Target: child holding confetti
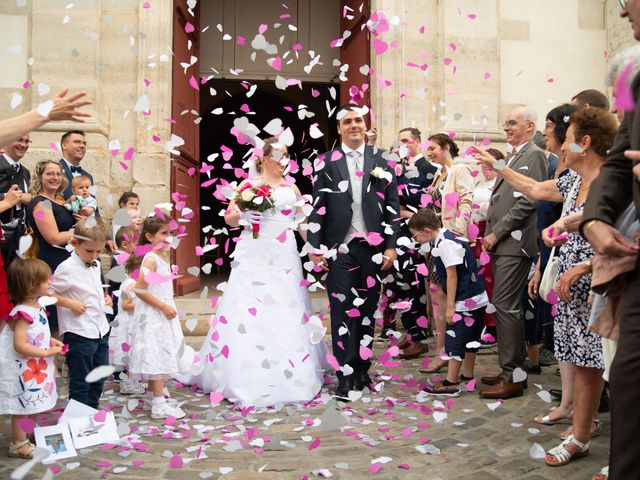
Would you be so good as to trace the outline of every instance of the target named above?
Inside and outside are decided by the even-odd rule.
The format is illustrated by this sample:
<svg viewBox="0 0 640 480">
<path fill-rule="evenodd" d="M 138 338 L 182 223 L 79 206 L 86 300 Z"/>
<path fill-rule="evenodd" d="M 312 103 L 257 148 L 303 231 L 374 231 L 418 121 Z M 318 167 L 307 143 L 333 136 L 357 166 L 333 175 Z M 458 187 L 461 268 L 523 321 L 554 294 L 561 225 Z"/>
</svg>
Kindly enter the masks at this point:
<svg viewBox="0 0 640 480">
<path fill-rule="evenodd" d="M 31 459 L 36 446 L 28 440 L 24 425 L 29 415 L 45 412 L 54 408 L 58 397 L 54 376 L 55 369 L 54 356 L 62 351 L 63 343 L 51 337 L 45 309 L 38 302 L 39 297 L 47 295 L 50 285 L 51 270 L 43 260 L 15 258 L 8 270 L 8 289 L 16 305 L 11 312 L 6 326 L 0 334 L 0 414 L 10 414 L 12 418 L 12 440 L 9 446 L 8 457 Z"/>
</svg>

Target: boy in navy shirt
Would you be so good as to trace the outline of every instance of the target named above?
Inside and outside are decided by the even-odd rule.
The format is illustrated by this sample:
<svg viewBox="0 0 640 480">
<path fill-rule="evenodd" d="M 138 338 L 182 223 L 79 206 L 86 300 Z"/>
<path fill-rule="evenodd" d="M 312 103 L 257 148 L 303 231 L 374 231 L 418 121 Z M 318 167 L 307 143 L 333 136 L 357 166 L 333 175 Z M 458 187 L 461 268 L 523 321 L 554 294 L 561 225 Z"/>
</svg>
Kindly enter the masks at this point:
<svg viewBox="0 0 640 480">
<path fill-rule="evenodd" d="M 417 243 L 431 243 L 436 271 L 443 282 L 442 286 L 447 298 L 446 313 L 447 328 L 445 338 L 445 349 L 448 360 L 447 378 L 439 384 L 424 390 L 435 396 L 460 396 L 460 382 L 458 376 L 462 366 L 463 372 L 462 381 L 472 381 L 476 353 L 480 344 L 480 338 L 484 323 L 484 310 L 489 302 L 482 277 L 478 273 L 477 262 L 466 239 L 460 238 L 451 232 L 441 227 L 440 219 L 432 209 L 422 209 L 412 216 L 408 223 L 409 230 Z"/>
</svg>

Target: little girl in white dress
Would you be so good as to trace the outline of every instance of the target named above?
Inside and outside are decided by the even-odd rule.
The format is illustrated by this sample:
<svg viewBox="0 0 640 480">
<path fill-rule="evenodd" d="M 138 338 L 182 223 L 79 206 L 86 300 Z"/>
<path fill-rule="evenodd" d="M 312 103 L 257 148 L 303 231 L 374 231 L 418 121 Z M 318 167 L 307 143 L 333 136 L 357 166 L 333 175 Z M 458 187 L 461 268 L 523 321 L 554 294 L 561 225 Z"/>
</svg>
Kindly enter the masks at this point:
<svg viewBox="0 0 640 480">
<path fill-rule="evenodd" d="M 184 349 L 184 338 L 173 297 L 172 272 L 168 259 L 168 253 L 175 230 L 175 223 L 167 213 L 156 209 L 156 214 L 144 220 L 135 254 L 140 256 L 146 250 L 138 276 L 135 291 L 138 298 L 135 304 L 131 350 L 129 361 L 129 373 L 136 378 L 147 378 L 153 396 L 151 412 L 152 418 L 161 419 L 170 416 L 178 419 L 185 416 L 185 412 L 178 406 L 166 400 L 164 396 L 165 378 L 176 374 L 185 368 L 181 363 Z"/>
<path fill-rule="evenodd" d="M 36 446 L 29 441 L 21 423 L 27 416 L 48 411 L 55 407 L 58 398 L 54 375 L 55 371 L 54 356 L 62 351 L 63 343 L 52 338 L 45 310 L 38 302 L 38 298 L 49 293 L 51 270 L 43 260 L 17 258 L 11 263 L 7 273 L 8 290 L 17 305 L 11 311 L 8 322 L 0 332 L 0 414 L 10 414 L 12 418 L 12 440 L 10 444 L 8 457 L 31 459 Z"/>
<path fill-rule="evenodd" d="M 129 369 L 129 353 L 132 347 L 132 338 L 134 327 L 134 312 L 136 297 L 134 290 L 137 280 L 131 274 L 138 271 L 142 263 L 142 257 L 131 255 L 125 263 L 126 272 L 130 275 L 120 285 L 118 293 L 118 313 L 111 325 L 111 329 L 109 341 L 109 348 L 110 364 L 114 366 L 116 370 L 122 372 Z M 128 395 L 138 395 L 146 393 L 144 384 L 127 373 L 126 379 L 121 376 L 120 385 L 120 393 Z"/>
</svg>

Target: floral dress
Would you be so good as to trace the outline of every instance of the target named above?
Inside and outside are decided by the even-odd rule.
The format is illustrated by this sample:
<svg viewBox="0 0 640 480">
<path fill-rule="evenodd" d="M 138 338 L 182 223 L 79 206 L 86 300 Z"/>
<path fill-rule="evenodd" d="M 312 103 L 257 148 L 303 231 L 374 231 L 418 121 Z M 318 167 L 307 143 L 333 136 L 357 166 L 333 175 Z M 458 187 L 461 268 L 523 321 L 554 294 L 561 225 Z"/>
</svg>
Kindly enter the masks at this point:
<svg viewBox="0 0 640 480">
<path fill-rule="evenodd" d="M 54 357 L 37 358 L 33 357 L 26 357 L 17 353 L 14 348 L 14 334 L 9 325 L 5 325 L 0 335 L 0 414 L 27 415 L 44 412 L 52 409 L 58 400 L 54 374 L 55 369 Z M 28 333 L 28 342 L 38 348 L 43 349 L 50 348 L 51 335 L 45 310 L 23 305 L 17 305 L 10 313 L 11 319 L 24 318 L 29 322 Z"/>
<path fill-rule="evenodd" d="M 590 315 L 591 306 L 588 302 L 591 280 L 591 273 L 581 277 L 579 281 L 570 288 L 571 298 L 570 302 L 558 301 L 554 325 L 554 349 L 557 360 L 580 366 L 600 369 L 604 368 L 601 339 L 598 335 L 588 330 L 588 322 Z M 595 253 L 592 247 L 579 233 L 570 233 L 568 241 L 559 249 L 558 276 L 562 275 L 576 265 L 594 257 Z M 568 170 L 560 176 L 557 182 L 558 189 L 565 198 L 565 216 L 582 210 L 584 205 L 576 205 L 576 200 L 581 184 L 581 180 L 575 172 Z M 577 180 L 576 188 L 572 187 Z"/>
</svg>

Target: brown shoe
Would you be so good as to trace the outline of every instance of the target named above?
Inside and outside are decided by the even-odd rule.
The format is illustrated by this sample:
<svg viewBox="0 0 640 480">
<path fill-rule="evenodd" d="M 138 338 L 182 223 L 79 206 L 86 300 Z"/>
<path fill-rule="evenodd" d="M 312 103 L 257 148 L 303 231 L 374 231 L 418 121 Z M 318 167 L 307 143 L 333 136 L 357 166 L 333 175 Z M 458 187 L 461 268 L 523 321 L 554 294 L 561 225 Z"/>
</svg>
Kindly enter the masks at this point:
<svg viewBox="0 0 640 480">
<path fill-rule="evenodd" d="M 418 342 L 411 345 L 404 349 L 402 353 L 400 354 L 400 358 L 405 359 L 411 359 L 416 358 L 428 352 L 428 345 Z"/>
<path fill-rule="evenodd" d="M 501 381 L 501 376 L 499 375 L 495 375 L 497 376 L 482 376 L 480 382 L 486 385 L 493 386 L 497 384 Z"/>
<path fill-rule="evenodd" d="M 493 386 L 480 390 L 479 395 L 484 398 L 493 399 L 507 399 L 513 397 L 519 397 L 523 395 L 523 387 L 522 383 L 514 383 L 501 379 L 498 383 Z"/>
<path fill-rule="evenodd" d="M 403 350 L 407 348 L 412 344 L 410 343 L 407 335 L 405 335 L 399 343 L 398 346 L 400 350 Z"/>
</svg>

